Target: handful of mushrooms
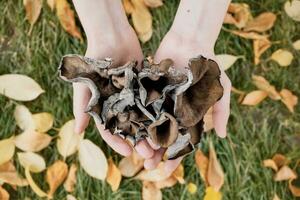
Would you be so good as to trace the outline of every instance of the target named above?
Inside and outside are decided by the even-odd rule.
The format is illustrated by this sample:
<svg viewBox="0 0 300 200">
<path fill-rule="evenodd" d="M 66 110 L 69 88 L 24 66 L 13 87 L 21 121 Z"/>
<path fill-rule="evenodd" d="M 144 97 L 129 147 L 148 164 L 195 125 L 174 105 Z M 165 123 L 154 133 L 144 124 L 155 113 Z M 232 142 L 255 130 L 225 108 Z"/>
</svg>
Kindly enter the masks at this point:
<svg viewBox="0 0 300 200">
<path fill-rule="evenodd" d="M 203 118 L 208 109 L 216 103 L 223 96 L 223 88 L 220 83 L 220 70 L 216 62 L 201 56 L 189 60 L 188 66 L 184 72 L 174 69 L 172 59 L 166 59 L 157 64 L 149 60 L 145 59 L 142 64 L 143 69 L 138 69 L 136 60 L 129 62 L 122 66 L 113 66 L 113 61 L 110 59 L 96 60 L 78 55 L 67 55 L 62 58 L 59 69 L 60 77 L 69 82 L 81 82 L 86 84 L 91 91 L 92 96 L 85 111 L 92 116 L 97 123 L 104 123 L 106 128 L 110 130 L 112 134 L 117 134 L 129 141 L 134 145 L 140 140 L 146 137 L 150 137 L 153 142 L 159 146 L 167 148 L 166 155 L 167 159 L 173 159 L 191 152 L 200 141 L 204 126 Z"/>
</svg>

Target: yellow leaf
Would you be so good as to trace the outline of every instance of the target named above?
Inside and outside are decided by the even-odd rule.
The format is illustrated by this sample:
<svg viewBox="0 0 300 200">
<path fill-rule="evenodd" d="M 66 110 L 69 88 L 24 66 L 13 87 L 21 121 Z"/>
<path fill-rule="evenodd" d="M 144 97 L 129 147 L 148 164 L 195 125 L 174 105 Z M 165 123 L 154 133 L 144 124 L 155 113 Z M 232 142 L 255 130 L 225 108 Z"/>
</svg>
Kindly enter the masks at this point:
<svg viewBox="0 0 300 200">
<path fill-rule="evenodd" d="M 131 2 L 131 0 L 122 0 L 123 6 L 126 13 L 127 14 L 131 14 L 133 12 L 134 8 Z"/>
<path fill-rule="evenodd" d="M 300 40 L 296 40 L 298 41 L 293 42 L 293 48 L 296 50 L 300 50 Z"/>
<path fill-rule="evenodd" d="M 275 161 L 271 159 L 267 159 L 263 161 L 263 163 L 264 167 L 268 168 L 272 168 L 274 171 L 278 171 L 278 168 L 275 162 L 273 162 Z"/>
<path fill-rule="evenodd" d="M 3 200 L 9 200 L 10 196 L 8 192 L 3 188 L 2 187 L 0 184 L 0 199 Z"/>
<path fill-rule="evenodd" d="M 19 101 L 30 101 L 36 99 L 40 94 L 44 93 L 44 91 L 34 80 L 27 76 L 19 74 L 6 74 L 0 76 L 0 94 L 7 96 L 9 98 Z"/>
<path fill-rule="evenodd" d="M 17 105 L 14 112 L 14 117 L 16 121 L 16 122 L 20 129 L 25 130 L 34 129 L 35 127 L 34 121 L 33 120 L 32 115 L 28 108 L 26 106 L 22 105 Z"/>
<path fill-rule="evenodd" d="M 238 58 L 242 58 L 237 56 L 226 54 L 219 54 L 221 55 L 216 55 L 216 59 L 219 64 L 224 71 L 231 67 L 237 60 Z"/>
<path fill-rule="evenodd" d="M 201 177 L 206 187 L 207 185 L 208 187 L 207 174 L 209 160 L 200 149 L 197 149 L 195 153 L 195 159 L 196 165 L 200 174 Z"/>
<path fill-rule="evenodd" d="M 209 160 L 207 174 L 207 179 L 209 184 L 214 190 L 219 191 L 224 183 L 224 173 L 220 164 L 217 158 L 215 150 L 213 145 L 211 141 L 210 143 L 209 152 Z"/>
<path fill-rule="evenodd" d="M 113 192 L 117 191 L 119 187 L 122 177 L 121 173 L 119 169 L 114 163 L 111 157 L 108 161 L 108 171 L 107 175 L 106 180 L 110 185 L 112 189 Z"/>
<path fill-rule="evenodd" d="M 18 153 L 17 153 L 20 164 L 25 168 L 28 167 L 31 172 L 37 173 L 43 171 L 46 167 L 46 165 L 43 157 L 35 153 L 31 152 L 20 152 Z"/>
<path fill-rule="evenodd" d="M 26 17 L 29 22 L 31 26 L 30 27 L 29 34 L 31 33 L 33 26 L 36 22 L 39 17 L 42 7 L 42 0 L 23 0 L 23 4 L 25 8 L 26 13 Z"/>
<path fill-rule="evenodd" d="M 143 180 L 142 196 L 142 200 L 162 200 L 162 193 L 160 189 L 156 188 L 154 184 L 152 182 L 144 181 Z"/>
<path fill-rule="evenodd" d="M 73 192 L 74 190 L 75 185 L 77 181 L 76 178 L 77 166 L 75 164 L 71 164 L 67 178 L 65 182 L 64 183 L 64 187 L 67 192 Z"/>
<path fill-rule="evenodd" d="M 204 116 L 203 121 L 204 119 L 204 132 L 206 132 L 214 128 L 213 119 L 212 115 L 213 113 L 213 107 L 209 108 L 209 109 Z"/>
<path fill-rule="evenodd" d="M 20 134 L 15 137 L 15 145 L 20 149 L 24 151 L 38 152 L 39 151 L 47 147 L 50 143 L 52 139 L 53 138 L 45 133 L 40 133 L 33 130 L 28 130 Z"/>
<path fill-rule="evenodd" d="M 291 192 L 293 195 L 293 196 L 298 197 L 300 197 L 300 187 L 298 186 L 293 185 L 293 183 L 294 179 L 290 179 L 289 182 L 289 188 Z"/>
<path fill-rule="evenodd" d="M 159 7 L 163 5 L 163 4 L 162 0 L 144 0 L 144 2 L 148 7 L 153 8 Z"/>
<path fill-rule="evenodd" d="M 79 142 L 83 137 L 84 134 L 78 134 L 74 132 L 75 120 L 71 120 L 67 122 L 66 122 L 61 128 L 58 135 L 59 135 L 59 137 L 57 141 L 57 147 L 60 154 L 65 158 L 75 153 L 77 150 Z"/>
<path fill-rule="evenodd" d="M 168 177 L 167 179 L 155 182 L 152 183 L 154 184 L 156 188 L 161 189 L 165 188 L 172 187 L 177 183 L 177 179 L 173 176 Z"/>
<path fill-rule="evenodd" d="M 272 158 L 272 159 L 276 164 L 277 167 L 280 168 L 285 165 L 289 164 L 290 161 L 283 155 L 281 154 L 276 153 L 278 154 L 275 154 Z"/>
<path fill-rule="evenodd" d="M 298 0 L 294 0 L 290 1 L 286 1 L 285 6 L 284 4 L 284 9 L 288 16 L 292 18 L 292 19 L 296 21 L 300 21 L 300 1 Z"/>
<path fill-rule="evenodd" d="M 47 4 L 53 12 L 54 9 L 55 7 L 56 0 L 47 0 Z"/>
<path fill-rule="evenodd" d="M 280 199 L 276 193 L 275 192 L 273 199 L 274 200 L 280 200 Z"/>
<path fill-rule="evenodd" d="M 43 191 L 39 188 L 39 187 L 34 181 L 31 176 L 30 171 L 28 166 L 26 169 L 25 167 L 25 176 L 30 186 L 35 193 L 40 197 L 45 197 L 48 195 Z"/>
<path fill-rule="evenodd" d="M 60 22 L 62 26 L 68 33 L 74 37 L 79 39 L 82 41 L 83 39 L 81 34 L 79 30 L 76 25 L 75 21 L 75 17 L 74 12 L 70 7 L 70 6 L 67 1 L 68 0 L 56 0 L 56 13 Z"/>
<path fill-rule="evenodd" d="M 265 12 L 256 17 L 252 20 L 248 22 L 244 28 L 244 31 L 252 31 L 263 32 L 268 30 L 272 28 L 273 27 L 276 20 L 276 16 L 274 13 L 270 12 Z"/>
<path fill-rule="evenodd" d="M 195 194 L 197 191 L 197 186 L 195 184 L 190 182 L 189 184 L 188 182 L 187 188 L 188 192 L 192 194 Z"/>
<path fill-rule="evenodd" d="M 293 113 L 294 111 L 294 107 L 297 105 L 298 101 L 298 97 L 292 93 L 292 92 L 287 89 L 283 89 L 280 91 L 281 99 L 281 100 L 286 106 L 289 110 L 289 111 Z"/>
<path fill-rule="evenodd" d="M 228 31 L 231 33 L 238 36 L 243 38 L 256 40 L 267 39 L 268 37 L 268 35 L 262 35 L 255 32 L 247 32 L 243 31 L 231 30 L 232 31 Z"/>
<path fill-rule="evenodd" d="M 123 158 L 119 163 L 118 168 L 120 169 L 122 176 L 127 177 L 131 177 L 135 175 L 143 168 L 144 164 L 144 159 L 140 156 L 134 151 L 133 152 L 130 156 L 126 157 Z"/>
<path fill-rule="evenodd" d="M 235 26 L 239 28 L 243 28 L 247 23 L 248 21 L 252 19 L 252 17 L 249 6 L 245 3 L 230 3 L 228 10 L 228 13 L 231 14 L 233 19 L 230 20 Z"/>
<path fill-rule="evenodd" d="M 263 53 L 269 48 L 271 47 L 271 41 L 270 43 L 269 39 L 265 38 L 263 39 L 257 39 L 253 41 L 254 60 L 254 64 L 256 65 L 260 63 L 260 58 Z"/>
<path fill-rule="evenodd" d="M 173 177 L 177 179 L 177 180 L 180 184 L 184 184 L 185 183 L 184 176 L 184 167 L 181 163 L 174 171 L 172 174 Z"/>
<path fill-rule="evenodd" d="M 151 170 L 143 169 L 140 173 L 135 176 L 135 180 L 136 179 L 144 181 L 149 181 L 154 182 L 161 181 L 166 179 L 171 175 L 167 174 L 166 173 L 164 167 L 165 167 L 163 162 L 160 162 L 156 168 Z"/>
<path fill-rule="evenodd" d="M 276 181 L 283 181 L 292 179 L 296 179 L 297 177 L 296 173 L 291 169 L 287 166 L 286 165 L 282 167 L 281 167 L 277 173 L 275 174 L 274 179 Z"/>
<path fill-rule="evenodd" d="M 58 160 L 49 167 L 48 168 L 46 174 L 46 180 L 49 185 L 50 190 L 49 188 L 48 195 L 51 199 L 56 190 L 63 182 L 67 176 L 68 174 L 68 167 L 66 163 L 60 160 Z"/>
<path fill-rule="evenodd" d="M 144 3 L 143 0 L 132 0 L 132 2 L 134 9 L 131 14 L 133 25 L 138 35 L 141 40 L 142 38 L 142 42 L 146 42 L 147 41 L 151 38 L 152 32 L 152 17 L 150 12 Z M 141 39 L 140 37 L 141 35 L 142 37 Z"/>
<path fill-rule="evenodd" d="M 267 92 L 269 97 L 274 100 L 278 100 L 281 99 L 281 98 L 280 94 L 276 91 L 275 87 L 268 82 L 264 77 L 256 75 L 252 75 L 252 80 L 254 85 L 259 89 L 263 91 Z"/>
<path fill-rule="evenodd" d="M 204 199 L 202 200 L 221 200 L 222 198 L 222 194 L 220 192 L 216 191 L 215 191 L 213 187 L 208 187 L 207 189 L 206 187 Z"/>
<path fill-rule="evenodd" d="M 36 131 L 41 132 L 46 132 L 52 128 L 54 120 L 54 118 L 51 114 L 46 112 L 41 112 L 43 113 L 37 113 L 32 115 L 32 116 L 34 122 L 35 128 Z"/>
<path fill-rule="evenodd" d="M 264 91 L 258 90 L 254 90 L 256 91 L 253 91 L 247 94 L 246 95 L 243 100 L 241 104 L 243 105 L 254 106 L 258 104 L 265 99 L 268 95 L 268 93 Z"/>
<path fill-rule="evenodd" d="M 79 155 L 79 161 L 82 167 L 86 172 L 88 174 L 93 177 L 98 179 L 103 180 L 106 178 L 108 167 L 107 161 L 105 156 L 101 149 L 89 140 L 85 139 L 80 141 L 79 148 L 78 157 Z"/>
<path fill-rule="evenodd" d="M 280 66 L 284 67 L 289 66 L 292 62 L 293 58 L 293 54 L 290 52 L 286 50 L 280 49 L 278 49 L 278 50 L 274 52 L 271 56 L 271 59 L 277 62 Z"/>
<path fill-rule="evenodd" d="M 9 161 L 13 156 L 15 151 L 14 136 L 11 137 L 6 139 L 0 140 L 0 165 L 1 165 Z"/>
</svg>

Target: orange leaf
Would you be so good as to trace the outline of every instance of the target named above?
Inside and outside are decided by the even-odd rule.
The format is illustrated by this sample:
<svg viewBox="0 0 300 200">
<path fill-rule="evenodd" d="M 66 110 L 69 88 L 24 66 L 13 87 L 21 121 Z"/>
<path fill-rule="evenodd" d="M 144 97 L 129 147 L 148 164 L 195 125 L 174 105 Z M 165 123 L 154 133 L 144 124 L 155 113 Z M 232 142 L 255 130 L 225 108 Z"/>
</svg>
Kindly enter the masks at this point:
<svg viewBox="0 0 300 200">
<path fill-rule="evenodd" d="M 129 157 L 124 157 L 119 163 L 118 168 L 120 169 L 122 176 L 129 177 L 131 177 L 135 175 L 143 168 L 144 161 L 145 160 L 141 157 L 134 151 Z"/>
<path fill-rule="evenodd" d="M 253 91 L 247 94 L 244 98 L 241 104 L 243 105 L 254 106 L 258 104 L 265 99 L 268 95 L 265 91 L 258 90 L 254 90 L 256 91 Z"/>
<path fill-rule="evenodd" d="M 10 196 L 8 192 L 3 188 L 2 187 L 0 184 L 0 199 L 3 200 L 9 200 Z"/>
<path fill-rule="evenodd" d="M 122 0 L 123 6 L 126 13 L 127 14 L 131 14 L 133 12 L 134 8 L 132 2 L 131 4 L 131 0 Z"/>
<path fill-rule="evenodd" d="M 22 187 L 23 186 L 27 186 L 28 184 L 27 180 L 20 177 L 17 172 L 15 167 L 11 161 L 5 163 L 1 165 L 0 166 L 0 182 L 6 183 L 11 185 L 12 186 L 18 186 Z"/>
<path fill-rule="evenodd" d="M 263 32 L 268 30 L 272 28 L 273 27 L 276 20 L 276 16 L 274 13 L 270 12 L 265 12 L 256 17 L 252 20 L 248 22 L 244 28 L 244 31 L 252 31 Z"/>
<path fill-rule="evenodd" d="M 267 159 L 263 161 L 263 163 L 264 167 L 268 168 L 272 168 L 274 171 L 278 171 L 278 168 L 275 162 L 273 162 L 275 161 L 271 159 Z"/>
<path fill-rule="evenodd" d="M 114 192 L 118 190 L 122 177 L 121 173 L 119 169 L 114 163 L 111 157 L 108 161 L 108 171 L 107 175 L 106 180 L 110 185 L 112 189 Z"/>
<path fill-rule="evenodd" d="M 206 187 L 207 185 L 208 187 L 207 174 L 209 160 L 208 159 L 200 149 L 197 149 L 195 153 L 195 160 L 198 170 L 203 181 Z"/>
<path fill-rule="evenodd" d="M 180 184 L 184 184 L 185 183 L 184 176 L 184 167 L 181 163 L 175 170 L 172 174 L 173 177 L 177 179 Z"/>
<path fill-rule="evenodd" d="M 256 75 L 252 75 L 252 80 L 255 86 L 259 89 L 263 91 L 267 92 L 269 97 L 274 100 L 278 100 L 282 98 L 281 97 L 280 94 L 276 91 L 275 87 L 270 84 L 264 77 Z"/>
<path fill-rule="evenodd" d="M 291 179 L 289 181 L 289 188 L 290 190 L 293 195 L 293 196 L 298 197 L 300 197 L 300 187 L 298 186 L 293 185 L 293 181 L 295 180 Z"/>
<path fill-rule="evenodd" d="M 144 0 L 144 2 L 148 7 L 153 8 L 159 7 L 163 5 L 163 4 L 162 0 Z"/>
<path fill-rule="evenodd" d="M 42 1 L 40 0 L 23 0 L 23 2 L 25 9 L 26 13 L 26 17 L 30 24 L 30 29 L 28 33 L 30 35 L 32 31 L 34 25 L 38 19 L 41 12 L 42 6 Z"/>
<path fill-rule="evenodd" d="M 144 181 L 150 181 L 152 182 L 161 181 L 166 179 L 170 176 L 165 172 L 164 167 L 165 167 L 163 162 L 160 162 L 156 168 L 151 170 L 143 169 L 140 173 L 135 176 L 135 179 L 138 179 Z"/>
<path fill-rule="evenodd" d="M 203 121 L 204 119 L 204 132 L 206 132 L 214 128 L 213 121 L 213 116 L 212 118 L 213 111 L 213 107 L 211 107 L 204 116 Z"/>
<path fill-rule="evenodd" d="M 273 198 L 273 200 L 280 200 L 280 199 L 276 193 L 275 194 Z"/>
<path fill-rule="evenodd" d="M 248 39 L 258 40 L 263 39 L 267 39 L 268 37 L 268 35 L 262 35 L 255 32 L 248 32 L 233 30 L 229 31 L 229 32 L 240 37 Z"/>
<path fill-rule="evenodd" d="M 276 181 L 283 181 L 292 179 L 296 179 L 297 177 L 296 173 L 291 169 L 287 166 L 286 165 L 282 167 L 281 167 L 279 171 L 275 174 L 274 179 Z"/>
<path fill-rule="evenodd" d="M 145 200 L 162 200 L 162 194 L 160 189 L 156 188 L 154 184 L 152 182 L 144 181 L 143 182 L 142 195 L 142 199 Z"/>
<path fill-rule="evenodd" d="M 253 41 L 254 58 L 254 61 L 255 65 L 259 64 L 260 62 L 260 58 L 263 53 L 270 47 L 271 47 L 271 42 L 267 39 L 269 38 L 265 38 L 263 39 L 257 39 Z"/>
<path fill-rule="evenodd" d="M 297 105 L 298 101 L 298 97 L 292 93 L 292 92 L 287 89 L 283 89 L 280 91 L 281 99 L 281 100 L 286 106 L 289 110 L 289 111 L 293 113 L 294 111 L 294 107 Z"/>
<path fill-rule="evenodd" d="M 275 154 L 272 158 L 272 159 L 276 164 L 278 168 L 282 168 L 281 167 L 288 164 L 289 162 L 289 161 L 284 155 L 280 154 Z"/>
<path fill-rule="evenodd" d="M 249 6 L 245 3 L 231 3 L 229 6 L 228 10 L 228 14 L 232 14 L 232 18 L 235 20 L 230 19 L 230 23 L 231 21 L 235 26 L 239 28 L 243 28 L 252 17 Z"/>
<path fill-rule="evenodd" d="M 168 177 L 167 179 L 155 182 L 152 183 L 154 184 L 156 188 L 160 189 L 169 187 L 173 187 L 177 182 L 177 179 L 173 176 Z"/>
<path fill-rule="evenodd" d="M 56 0 L 56 13 L 63 28 L 70 34 L 74 37 L 80 39 L 82 42 L 83 40 L 82 36 L 79 30 L 76 26 L 75 22 L 75 18 L 74 11 L 71 9 L 69 4 L 68 4 L 67 0 Z"/>
<path fill-rule="evenodd" d="M 64 183 L 64 187 L 67 192 L 72 192 L 74 191 L 74 187 L 77 181 L 76 178 L 77 167 L 74 163 L 72 164 L 71 164 L 68 175 L 65 182 Z"/>
<path fill-rule="evenodd" d="M 53 12 L 53 10 L 54 10 L 56 2 L 56 0 L 47 0 L 47 4 Z"/>
</svg>

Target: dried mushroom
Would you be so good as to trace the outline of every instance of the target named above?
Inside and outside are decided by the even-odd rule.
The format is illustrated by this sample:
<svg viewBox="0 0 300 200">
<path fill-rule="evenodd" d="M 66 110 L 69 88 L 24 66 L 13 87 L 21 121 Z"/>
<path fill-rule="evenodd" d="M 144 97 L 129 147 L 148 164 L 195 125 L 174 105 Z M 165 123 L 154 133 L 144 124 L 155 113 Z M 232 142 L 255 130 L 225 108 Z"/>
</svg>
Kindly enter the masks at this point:
<svg viewBox="0 0 300 200">
<path fill-rule="evenodd" d="M 175 69 L 171 59 L 166 59 L 157 64 L 148 59 L 144 60 L 142 64 L 142 69 L 137 69 L 138 63 L 135 61 L 129 62 L 122 66 L 114 66 L 111 59 L 96 60 L 78 55 L 68 55 L 63 57 L 59 68 L 60 76 L 65 80 L 71 82 L 81 82 L 86 84 L 91 91 L 92 96 L 86 110 L 97 122 L 104 123 L 106 128 L 113 134 L 117 134 L 129 141 L 134 145 L 141 139 L 149 136 L 155 144 L 167 148 L 166 155 L 168 159 L 173 159 L 191 152 L 200 141 L 204 126 L 203 118 L 209 107 L 213 105 L 222 97 L 223 89 L 220 83 L 220 70 L 217 63 L 202 56 L 190 59 L 185 73 Z"/>
</svg>

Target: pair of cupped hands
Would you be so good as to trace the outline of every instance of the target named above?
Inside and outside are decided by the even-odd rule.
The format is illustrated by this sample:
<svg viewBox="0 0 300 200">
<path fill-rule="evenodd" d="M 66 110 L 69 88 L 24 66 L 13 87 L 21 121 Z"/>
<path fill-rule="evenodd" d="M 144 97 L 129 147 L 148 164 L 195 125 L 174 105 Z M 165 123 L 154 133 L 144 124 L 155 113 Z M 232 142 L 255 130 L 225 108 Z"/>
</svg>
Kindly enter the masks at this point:
<svg viewBox="0 0 300 200">
<path fill-rule="evenodd" d="M 209 46 L 207 45 L 198 45 L 201 44 L 205 44 L 206 41 L 201 42 L 198 38 L 196 42 L 192 37 L 181 36 L 175 32 L 169 31 L 163 39 L 154 55 L 154 62 L 158 62 L 163 59 L 170 58 L 174 61 L 174 67 L 180 70 L 182 70 L 187 67 L 189 59 L 200 55 L 215 60 L 215 55 L 213 49 L 214 44 Z M 127 33 L 117 37 L 113 35 L 100 39 L 103 40 L 97 43 L 99 44 L 89 45 L 88 46 L 85 56 L 96 59 L 102 59 L 109 57 L 113 59 L 113 63 L 120 66 L 131 60 L 137 60 L 140 64 L 144 57 L 142 51 L 139 41 L 133 29 L 129 29 Z M 133 147 L 120 137 L 112 134 L 104 128 L 104 125 L 95 123 L 103 140 L 113 149 L 118 153 L 124 156 L 130 156 L 135 150 L 144 160 L 144 167 L 147 169 L 154 169 L 163 159 L 166 149 L 155 145 L 149 137 L 140 141 Z M 216 133 L 219 137 L 223 138 L 227 136 L 226 127 L 230 110 L 230 98 L 231 82 L 225 73 L 221 69 L 221 76 L 220 80 L 224 90 L 223 96 L 213 107 L 213 122 Z M 91 96 L 91 93 L 87 86 L 82 83 L 74 83 L 73 86 L 74 91 L 73 100 L 73 110 L 75 118 L 75 133 L 82 133 L 88 125 L 91 116 L 84 112 Z M 183 156 L 176 159 L 163 161 L 166 174 L 171 175 L 183 159 Z M 219 67 L 223 63 L 218 63 Z"/>
</svg>

